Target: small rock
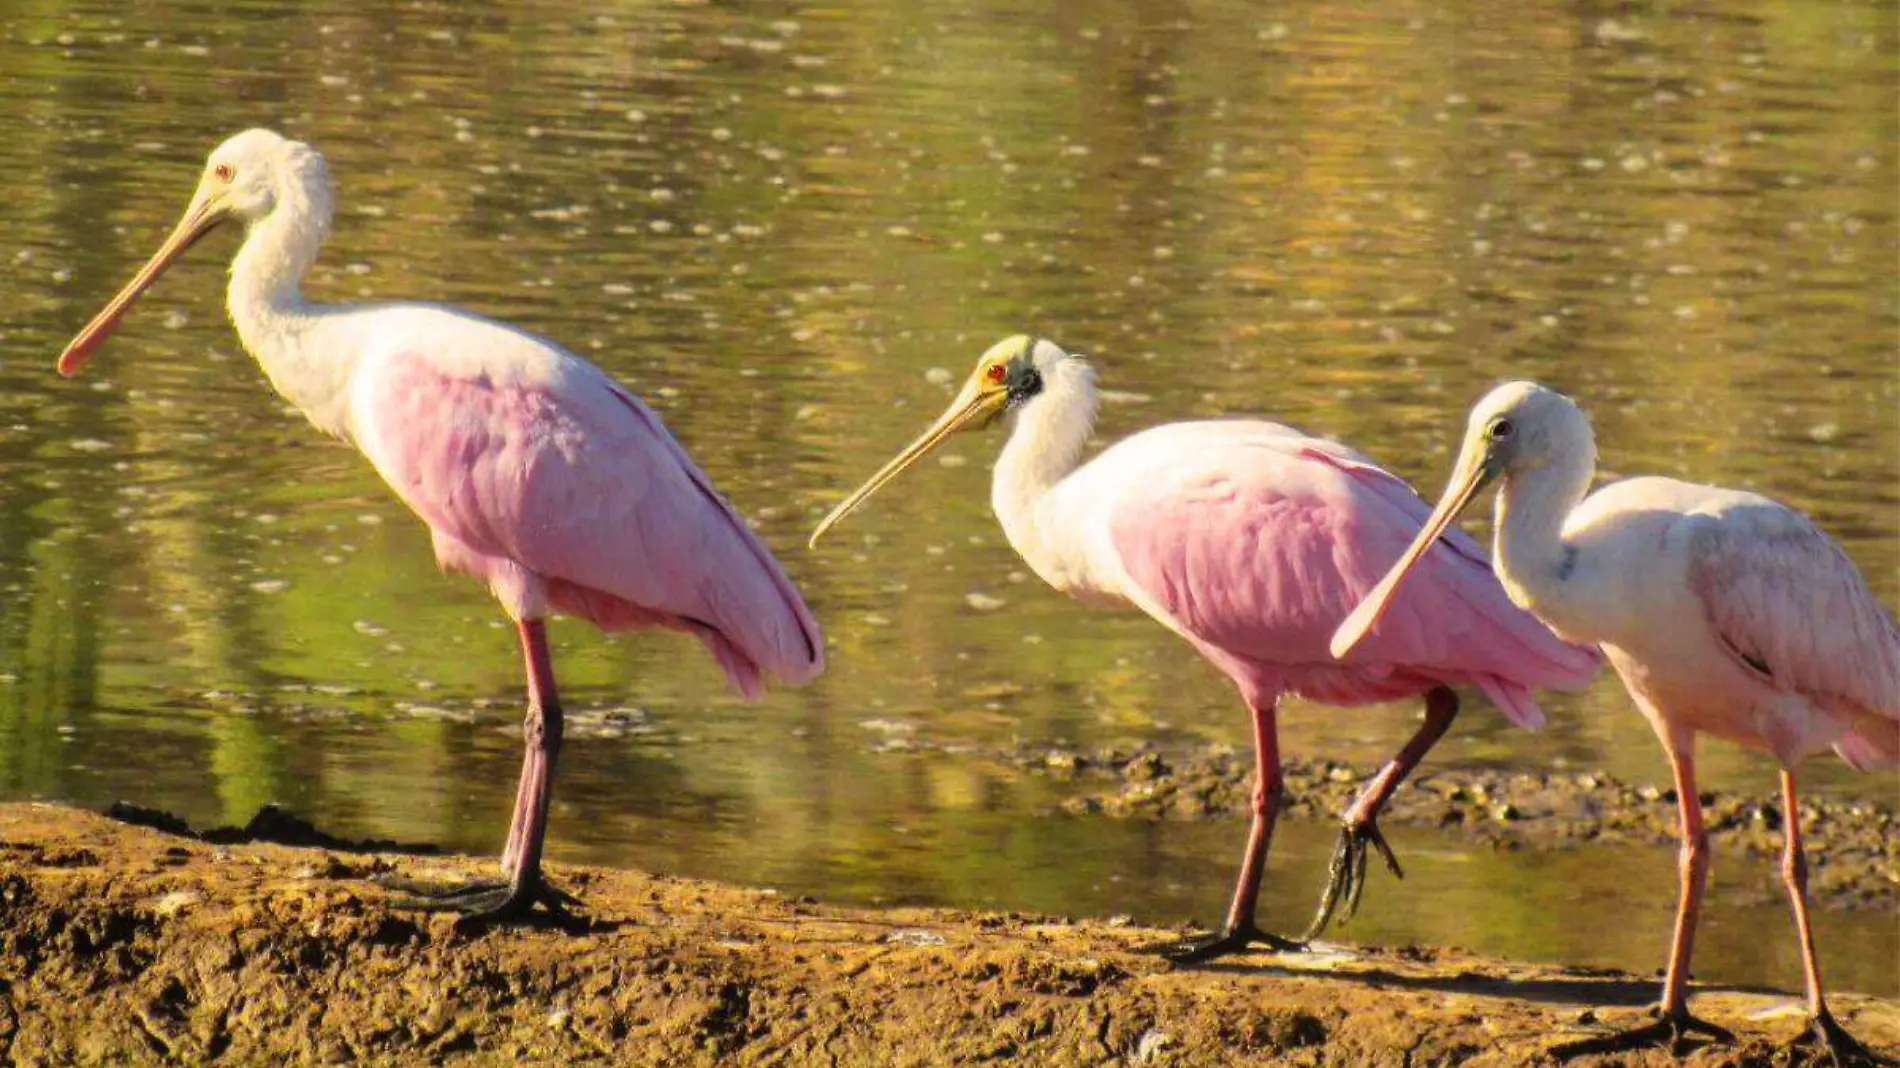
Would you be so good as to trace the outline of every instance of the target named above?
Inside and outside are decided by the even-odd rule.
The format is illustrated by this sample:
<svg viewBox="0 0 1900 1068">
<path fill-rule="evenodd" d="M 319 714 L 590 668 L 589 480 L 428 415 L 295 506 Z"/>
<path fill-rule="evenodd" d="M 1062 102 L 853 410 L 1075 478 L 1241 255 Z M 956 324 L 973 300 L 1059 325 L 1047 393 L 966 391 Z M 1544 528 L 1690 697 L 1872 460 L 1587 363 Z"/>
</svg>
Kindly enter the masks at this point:
<svg viewBox="0 0 1900 1068">
<path fill-rule="evenodd" d="M 169 918 L 198 903 L 203 900 L 202 895 L 193 890 L 179 889 L 167 893 L 154 904 L 153 909 L 159 916 Z"/>
<path fill-rule="evenodd" d="M 1155 752 L 1144 752 L 1130 760 L 1122 769 L 1124 777 L 1140 781 L 1147 781 L 1160 778 L 1168 774 L 1170 769 Z"/>
<path fill-rule="evenodd" d="M 1141 1035 L 1137 1041 L 1133 1056 L 1134 1063 L 1149 1063 L 1162 1051 L 1177 1043 L 1173 1036 L 1165 1032 L 1150 1028 Z"/>
</svg>

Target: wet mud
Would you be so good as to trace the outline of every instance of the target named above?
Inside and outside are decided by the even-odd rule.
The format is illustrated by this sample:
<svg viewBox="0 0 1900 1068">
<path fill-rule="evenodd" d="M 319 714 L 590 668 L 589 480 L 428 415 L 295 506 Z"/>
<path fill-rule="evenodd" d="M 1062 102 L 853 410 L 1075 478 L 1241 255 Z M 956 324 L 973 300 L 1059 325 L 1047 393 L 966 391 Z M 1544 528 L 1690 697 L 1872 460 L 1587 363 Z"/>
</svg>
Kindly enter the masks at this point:
<svg viewBox="0 0 1900 1068">
<path fill-rule="evenodd" d="M 1675 790 L 1625 782 L 1599 772 L 1567 770 L 1534 774 L 1426 766 L 1397 789 L 1380 822 L 1436 828 L 1471 841 L 1506 849 L 1560 849 L 1598 843 L 1676 844 L 1677 810 Z M 959 746 L 942 750 L 948 758 L 985 761 L 1056 780 L 1067 813 L 1158 820 L 1246 819 L 1252 780 L 1252 755 L 1221 747 L 1171 755 L 1145 746 L 1087 752 L 1056 748 L 981 751 Z M 1810 870 L 1810 898 L 1817 908 L 1895 912 L 1900 905 L 1900 831 L 1893 808 L 1875 802 L 1805 798 L 1799 817 Z M 1281 818 L 1335 821 L 1379 769 L 1322 760 L 1285 760 Z M 1708 829 L 1727 848 L 1737 846 L 1751 854 L 1778 858 L 1783 847 L 1783 813 L 1778 799 L 1705 791 L 1700 796 Z M 1775 864 L 1764 864 L 1749 896 L 1779 901 L 1784 895 Z M 880 748 L 910 752 L 933 749 L 930 741 L 902 738 L 882 743 Z"/>
<path fill-rule="evenodd" d="M 485 859 L 366 851 L 344 841 L 321 847 L 225 842 L 50 805 L 0 805 L 0 1061 L 21 1065 L 207 1063 L 914 1065 L 993 1063 L 1167 1065 L 1510 1065 L 1552 1063 L 1552 1047 L 1640 1021 L 1655 980 L 1616 972 L 1514 964 L 1439 948 L 1322 944 L 1305 954 L 1249 954 L 1223 964 L 1182 970 L 1143 950 L 1183 934 L 1115 922 L 940 910 L 840 908 L 760 891 L 625 871 L 554 865 L 555 879 L 585 901 L 589 925 L 578 933 L 543 927 L 460 933 L 448 915 L 396 912 L 378 878 L 451 880 L 487 871 Z M 1736 1033 L 1738 1042 L 1696 1049 L 1684 1063 L 1709 1066 L 1802 1064 L 1785 1043 L 1803 1028 L 1799 1000 L 1783 992 L 1699 987 L 1695 1010 Z M 1842 994 L 1835 1011 L 1864 1040 L 1900 1053 L 1900 1002 Z M 1661 1051 L 1574 1060 L 1578 1064 L 1678 1064 Z"/>
</svg>

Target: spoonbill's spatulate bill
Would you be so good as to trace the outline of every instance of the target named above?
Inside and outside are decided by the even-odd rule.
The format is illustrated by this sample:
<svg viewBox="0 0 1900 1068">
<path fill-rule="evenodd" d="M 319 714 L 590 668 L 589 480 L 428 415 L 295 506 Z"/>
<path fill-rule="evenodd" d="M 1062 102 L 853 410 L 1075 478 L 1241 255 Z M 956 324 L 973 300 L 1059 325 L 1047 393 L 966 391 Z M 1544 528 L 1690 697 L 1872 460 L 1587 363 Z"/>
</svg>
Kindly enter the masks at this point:
<svg viewBox="0 0 1900 1068">
<path fill-rule="evenodd" d="M 988 349 L 940 419 L 833 511 L 812 534 L 813 543 L 872 494 L 952 434 L 1008 411 L 1015 425 L 995 467 L 991 502 L 1013 548 L 1051 586 L 1081 599 L 1135 607 L 1183 637 L 1236 684 L 1252 715 L 1257 761 L 1250 836 L 1222 936 L 1176 954 L 1179 959 L 1202 960 L 1260 941 L 1286 949 L 1298 944 L 1260 934 L 1254 910 L 1282 787 L 1275 709 L 1286 693 L 1341 707 L 1424 694 L 1425 724 L 1346 811 L 1333 871 L 1311 931 L 1321 929 L 1341 900 L 1357 903 L 1369 846 L 1399 872 L 1375 822 L 1388 797 L 1449 726 L 1459 706 L 1451 686 L 1476 686 L 1517 724 L 1534 728 L 1544 717 L 1527 692 L 1534 687 L 1582 687 L 1599 671 L 1596 655 L 1561 641 L 1505 597 L 1479 545 L 1460 537 L 1427 551 L 1420 566 L 1427 581 L 1402 597 L 1393 615 L 1348 663 L 1335 663 L 1325 645 L 1334 628 L 1421 527 L 1429 508 L 1408 486 L 1348 448 L 1273 423 L 1249 420 L 1178 423 L 1146 430 L 1081 463 L 1099 401 L 1090 364 L 1046 340 L 1017 336 Z"/>
<path fill-rule="evenodd" d="M 1825 1002 L 1811 934 L 1793 767 L 1810 752 L 1831 748 L 1856 769 L 1892 768 L 1900 758 L 1900 633 L 1840 547 L 1803 515 L 1756 494 L 1650 476 L 1614 483 L 1585 498 L 1595 467 L 1595 442 L 1587 418 L 1569 398 L 1528 382 L 1501 385 L 1475 407 L 1446 495 L 1407 553 L 1335 634 L 1333 651 L 1349 659 L 1376 640 L 1382 616 L 1402 605 L 1418 561 L 1487 484 L 1498 481 L 1495 559 L 1510 596 L 1571 641 L 1599 644 L 1659 737 L 1673 766 L 1681 823 L 1680 903 L 1658 1023 L 1575 1049 L 1586 1053 L 1653 1043 L 1680 1044 L 1692 1030 L 1727 1037 L 1686 1010 L 1690 954 L 1710 856 L 1696 785 L 1694 743 L 1700 732 L 1767 752 L 1780 763 L 1786 839 L 1783 873 L 1802 950 L 1811 1026 L 1805 1038 L 1844 1059 L 1866 1058 L 1866 1052 L 1835 1022 Z"/>
<path fill-rule="evenodd" d="M 71 342 L 57 363 L 61 374 L 74 375 L 140 294 L 184 251 L 223 221 L 239 221 L 246 233 L 231 270 L 227 307 L 241 339 L 279 391 L 319 428 L 355 445 L 406 504 L 430 526 L 438 563 L 484 581 L 517 625 L 527 669 L 526 752 L 500 882 L 479 884 L 442 898 L 480 920 L 520 918 L 538 903 L 559 914 L 564 896 L 546 885 L 540 871 L 551 783 L 564 725 L 543 622 L 552 613 L 585 618 L 606 631 L 662 626 L 697 636 L 744 695 L 759 697 L 765 672 L 796 685 L 823 670 L 822 637 L 794 585 L 645 404 L 599 369 L 547 340 L 467 312 L 430 304 L 331 306 L 306 302 L 299 289 L 332 223 L 331 191 L 323 158 L 311 147 L 262 129 L 233 136 L 212 152 L 184 216 L 148 264 Z"/>
</svg>

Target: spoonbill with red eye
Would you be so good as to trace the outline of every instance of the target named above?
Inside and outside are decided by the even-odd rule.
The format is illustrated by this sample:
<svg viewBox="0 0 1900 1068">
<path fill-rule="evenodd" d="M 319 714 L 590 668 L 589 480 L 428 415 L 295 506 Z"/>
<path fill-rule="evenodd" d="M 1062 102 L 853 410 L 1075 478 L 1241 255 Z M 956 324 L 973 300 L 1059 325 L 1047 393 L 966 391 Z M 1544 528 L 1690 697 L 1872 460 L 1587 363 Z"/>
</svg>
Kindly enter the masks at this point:
<svg viewBox="0 0 1900 1068">
<path fill-rule="evenodd" d="M 1682 835 L 1679 905 L 1659 1021 L 1621 1035 L 1579 1043 L 1562 1053 L 1606 1052 L 1656 1043 L 1679 1047 L 1691 1031 L 1726 1040 L 1729 1034 L 1690 1015 L 1687 1008 L 1688 969 L 1710 854 L 1696 784 L 1694 744 L 1701 732 L 1771 754 L 1780 764 L 1786 840 L 1782 869 L 1803 956 L 1812 1042 L 1841 1062 L 1871 1057 L 1832 1017 L 1824 998 L 1806 904 L 1806 875 L 1793 767 L 1806 754 L 1829 747 L 1859 771 L 1893 767 L 1900 758 L 1900 633 L 1840 547 L 1803 515 L 1756 494 L 1650 476 L 1614 483 L 1585 498 L 1596 465 L 1595 439 L 1586 417 L 1569 398 L 1532 383 L 1516 382 L 1497 387 L 1473 409 L 1462 449 L 1443 499 L 1404 556 L 1340 627 L 1331 644 L 1335 654 L 1347 658 L 1376 641 L 1381 616 L 1400 607 L 1415 568 L 1481 490 L 1497 481 L 1495 560 L 1509 596 L 1570 641 L 1599 644 L 1654 730 L 1673 766 Z"/>
<path fill-rule="evenodd" d="M 483 580 L 517 626 L 527 672 L 526 751 L 499 882 L 478 882 L 433 900 L 478 922 L 526 918 L 537 904 L 566 921 L 569 898 L 542 879 L 541 862 L 554 771 L 564 725 L 543 621 L 555 613 L 583 618 L 608 631 L 661 626 L 691 633 L 707 647 L 739 692 L 756 699 L 766 672 L 797 685 L 823 671 L 822 634 L 789 578 L 644 403 L 599 369 L 547 340 L 461 310 L 421 302 L 339 307 L 308 302 L 299 289 L 331 227 L 331 190 L 323 158 L 308 145 L 255 128 L 233 136 L 213 151 L 183 217 L 149 262 L 70 343 L 57 362 L 61 374 L 74 375 L 135 301 L 183 252 L 223 221 L 238 220 L 246 233 L 231 270 L 227 306 L 240 338 L 278 390 L 320 429 L 355 445 L 396 493 L 430 528 L 438 564 Z"/>
<path fill-rule="evenodd" d="M 1284 950 L 1300 944 L 1260 933 L 1255 922 L 1256 900 L 1278 808 L 1281 779 L 1276 709 L 1286 693 L 1341 707 L 1424 694 L 1426 721 L 1346 811 L 1327 886 L 1307 938 L 1325 926 L 1342 900 L 1355 909 L 1363 889 L 1368 847 L 1378 850 L 1395 876 L 1402 873 L 1375 820 L 1388 798 L 1450 725 L 1459 707 L 1452 685 L 1478 687 L 1517 724 L 1535 728 L 1544 720 L 1528 689 L 1585 686 L 1600 669 L 1594 653 L 1561 642 L 1504 596 L 1479 545 L 1461 537 L 1430 552 L 1422 565 L 1427 578 L 1350 663 L 1333 662 L 1326 638 L 1421 526 L 1429 508 L 1407 485 L 1346 447 L 1268 422 L 1240 420 L 1168 424 L 1139 433 L 1082 462 L 1100 402 L 1091 365 L 1048 341 L 1016 336 L 990 347 L 940 419 L 823 519 L 811 543 L 953 433 L 1007 412 L 1015 424 L 995 466 L 991 503 L 1013 548 L 1052 587 L 1088 602 L 1137 608 L 1180 635 L 1235 683 L 1252 716 L 1256 761 L 1251 830 L 1222 935 L 1172 953 L 1178 961 L 1202 961 L 1261 942 Z"/>
</svg>

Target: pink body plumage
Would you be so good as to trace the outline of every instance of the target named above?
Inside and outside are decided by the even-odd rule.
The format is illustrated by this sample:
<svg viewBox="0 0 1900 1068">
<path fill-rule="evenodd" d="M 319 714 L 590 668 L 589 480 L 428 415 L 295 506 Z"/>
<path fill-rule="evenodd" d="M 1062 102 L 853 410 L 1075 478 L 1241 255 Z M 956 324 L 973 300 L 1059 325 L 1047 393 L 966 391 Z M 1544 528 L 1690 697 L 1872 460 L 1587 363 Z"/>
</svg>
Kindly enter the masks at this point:
<svg viewBox="0 0 1900 1068">
<path fill-rule="evenodd" d="M 1455 530 L 1429 551 L 1381 625 L 1347 661 L 1335 661 L 1326 647 L 1332 632 L 1417 534 L 1431 508 L 1407 484 L 1344 446 L 1263 421 L 1222 421 L 1161 426 L 1118 443 L 1094 463 L 1112 466 L 1121 489 L 1113 499 L 1108 524 L 1122 566 L 1146 609 L 1190 640 L 1256 701 L 1290 692 L 1336 706 L 1391 700 L 1445 685 L 1478 687 L 1518 726 L 1539 727 L 1545 719 L 1528 690 L 1579 688 L 1596 676 L 1601 662 L 1591 650 L 1564 642 L 1508 599 L 1479 544 Z"/>
<path fill-rule="evenodd" d="M 536 619 L 554 611 L 586 619 L 607 631 L 657 625 L 690 632 L 707 645 L 739 691 L 752 698 L 762 694 L 761 669 L 795 685 L 823 671 L 822 639 L 815 621 L 782 569 L 643 403 L 586 362 L 523 335 L 515 352 L 491 343 L 480 357 L 449 360 L 407 347 L 363 365 L 352 390 L 366 401 L 352 404 L 355 440 L 393 489 L 430 526 L 440 564 L 484 580 L 513 619 Z"/>
</svg>

